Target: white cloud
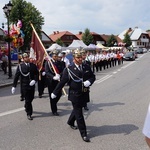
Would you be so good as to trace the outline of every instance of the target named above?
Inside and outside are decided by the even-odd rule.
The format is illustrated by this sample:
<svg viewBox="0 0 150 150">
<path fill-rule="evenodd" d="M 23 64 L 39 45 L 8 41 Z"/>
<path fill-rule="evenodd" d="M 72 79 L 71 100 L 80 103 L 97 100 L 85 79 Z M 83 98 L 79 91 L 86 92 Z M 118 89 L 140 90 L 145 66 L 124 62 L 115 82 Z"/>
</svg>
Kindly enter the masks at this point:
<svg viewBox="0 0 150 150">
<path fill-rule="evenodd" d="M 80 30 L 83 31 L 87 28 L 88 28 L 93 32 L 108 34 L 118 34 L 122 32 L 124 30 L 130 27 L 133 28 L 136 26 L 144 30 L 150 29 L 150 23 L 149 18 L 150 14 L 149 9 L 149 4 L 150 4 L 149 0 L 143 0 L 145 1 L 137 0 L 122 0 L 124 1 L 116 0 L 94 0 L 96 1 L 90 0 L 78 0 L 74 1 L 68 0 L 56 0 L 52 2 L 53 1 L 44 0 L 43 2 L 38 0 L 27 0 L 27 2 L 31 2 L 42 14 L 42 15 L 45 19 L 45 26 L 44 24 L 43 29 L 48 35 L 50 34 L 54 31 L 62 31 L 67 30 L 73 33 L 78 33 Z M 6 2 L 6 0 L 1 0 L 0 6 L 3 7 Z M 2 23 L 5 19 L 1 12 L 0 14 L 0 18 L 4 18 L 0 20 Z"/>
</svg>

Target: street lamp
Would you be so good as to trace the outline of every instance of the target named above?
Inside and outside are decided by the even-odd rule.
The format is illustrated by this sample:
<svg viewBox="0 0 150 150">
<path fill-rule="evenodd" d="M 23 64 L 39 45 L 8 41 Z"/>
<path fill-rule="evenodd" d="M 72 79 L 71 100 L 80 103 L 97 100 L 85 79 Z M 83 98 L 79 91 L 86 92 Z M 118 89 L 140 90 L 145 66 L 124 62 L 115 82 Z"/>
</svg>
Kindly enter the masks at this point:
<svg viewBox="0 0 150 150">
<path fill-rule="evenodd" d="M 8 39 L 10 36 L 9 25 L 9 21 L 10 13 L 12 9 L 13 6 L 11 2 L 10 3 L 10 0 L 8 4 L 5 4 L 4 8 L 3 6 L 3 10 L 6 16 L 7 20 L 8 34 Z M 6 41 L 8 42 L 8 67 L 9 71 L 8 74 L 9 78 L 12 78 L 12 74 L 11 61 L 10 45 L 11 40 L 10 42 L 10 40 Z"/>
</svg>

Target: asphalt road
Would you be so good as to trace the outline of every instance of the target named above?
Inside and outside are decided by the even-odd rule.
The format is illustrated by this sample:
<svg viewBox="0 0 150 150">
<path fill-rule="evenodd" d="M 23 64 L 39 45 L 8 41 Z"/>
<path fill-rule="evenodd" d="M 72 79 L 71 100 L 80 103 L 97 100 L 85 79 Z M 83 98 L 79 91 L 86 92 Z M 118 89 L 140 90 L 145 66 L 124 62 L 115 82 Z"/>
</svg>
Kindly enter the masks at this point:
<svg viewBox="0 0 150 150">
<path fill-rule="evenodd" d="M 71 104 L 67 99 L 67 97 L 62 97 L 58 104 L 60 116 L 53 117 L 51 113 L 48 94 L 46 89 L 43 99 L 39 99 L 36 92 L 34 101 L 33 102 L 34 112 L 33 114 L 34 120 L 32 121 L 27 120 L 25 112 L 23 107 L 24 103 L 20 101 L 19 84 L 15 95 L 11 95 L 10 91 L 11 87 L 7 87 L 0 89 L 0 150 L 149 150 L 145 142 L 142 132 L 143 125 L 148 107 L 150 94 L 150 53 L 147 53 L 140 56 L 136 61 L 130 62 L 126 62 L 122 65 L 114 67 L 98 73 L 96 73 L 97 80 L 91 88 L 91 101 L 88 105 L 90 109 L 88 112 L 84 112 L 88 132 L 91 142 L 89 143 L 84 142 L 81 138 L 78 130 L 75 131 L 68 127 L 66 123 L 72 109 Z"/>
</svg>

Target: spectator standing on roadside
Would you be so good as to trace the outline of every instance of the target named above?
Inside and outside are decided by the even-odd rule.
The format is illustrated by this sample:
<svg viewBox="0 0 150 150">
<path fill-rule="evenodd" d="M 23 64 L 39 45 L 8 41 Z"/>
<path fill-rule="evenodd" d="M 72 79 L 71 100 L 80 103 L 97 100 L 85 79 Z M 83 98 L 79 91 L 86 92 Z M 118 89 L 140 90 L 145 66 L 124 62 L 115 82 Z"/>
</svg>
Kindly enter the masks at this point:
<svg viewBox="0 0 150 150">
<path fill-rule="evenodd" d="M 8 58 L 8 57 L 4 51 L 2 54 L 1 61 L 2 59 L 2 69 L 4 72 L 5 75 L 7 72 Z"/>
<path fill-rule="evenodd" d="M 15 76 L 14 77 L 13 86 L 11 90 L 12 94 L 16 93 L 15 92 L 15 90 L 20 76 L 21 80 L 19 81 L 23 83 L 21 83 L 22 85 L 22 91 L 23 89 L 25 96 L 24 94 L 25 98 L 25 105 L 24 105 L 26 113 L 27 113 L 27 117 L 29 120 L 33 120 L 32 115 L 33 111 L 32 102 L 34 98 L 35 88 L 35 84 L 38 78 L 38 70 L 36 65 L 32 63 L 30 63 L 29 57 L 27 53 L 25 53 L 21 56 L 23 57 L 23 62 L 20 64 L 18 66 L 16 70 Z"/>
<path fill-rule="evenodd" d="M 150 103 L 148 109 L 147 114 L 145 120 L 145 121 L 143 129 L 143 133 L 145 136 L 145 140 L 147 144 L 149 147 L 150 149 Z"/>
</svg>

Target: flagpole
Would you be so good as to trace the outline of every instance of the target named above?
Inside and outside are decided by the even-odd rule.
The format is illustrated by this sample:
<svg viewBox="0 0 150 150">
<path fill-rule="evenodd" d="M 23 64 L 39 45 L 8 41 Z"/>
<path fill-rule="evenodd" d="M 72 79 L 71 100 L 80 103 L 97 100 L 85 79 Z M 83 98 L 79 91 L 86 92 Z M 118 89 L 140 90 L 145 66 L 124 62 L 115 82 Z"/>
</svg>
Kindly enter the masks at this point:
<svg viewBox="0 0 150 150">
<path fill-rule="evenodd" d="M 46 55 L 50 58 L 50 57 L 45 49 L 45 46 L 44 48 L 43 44 L 40 39 L 32 23 L 30 21 L 30 24 L 34 32 L 40 43 L 44 50 Z M 51 60 L 52 59 L 48 59 L 48 60 L 50 63 L 53 69 L 55 74 L 57 74 L 57 73 Z M 65 89 L 64 91 L 64 87 L 62 90 L 63 90 L 64 95 L 67 95 Z"/>
</svg>

